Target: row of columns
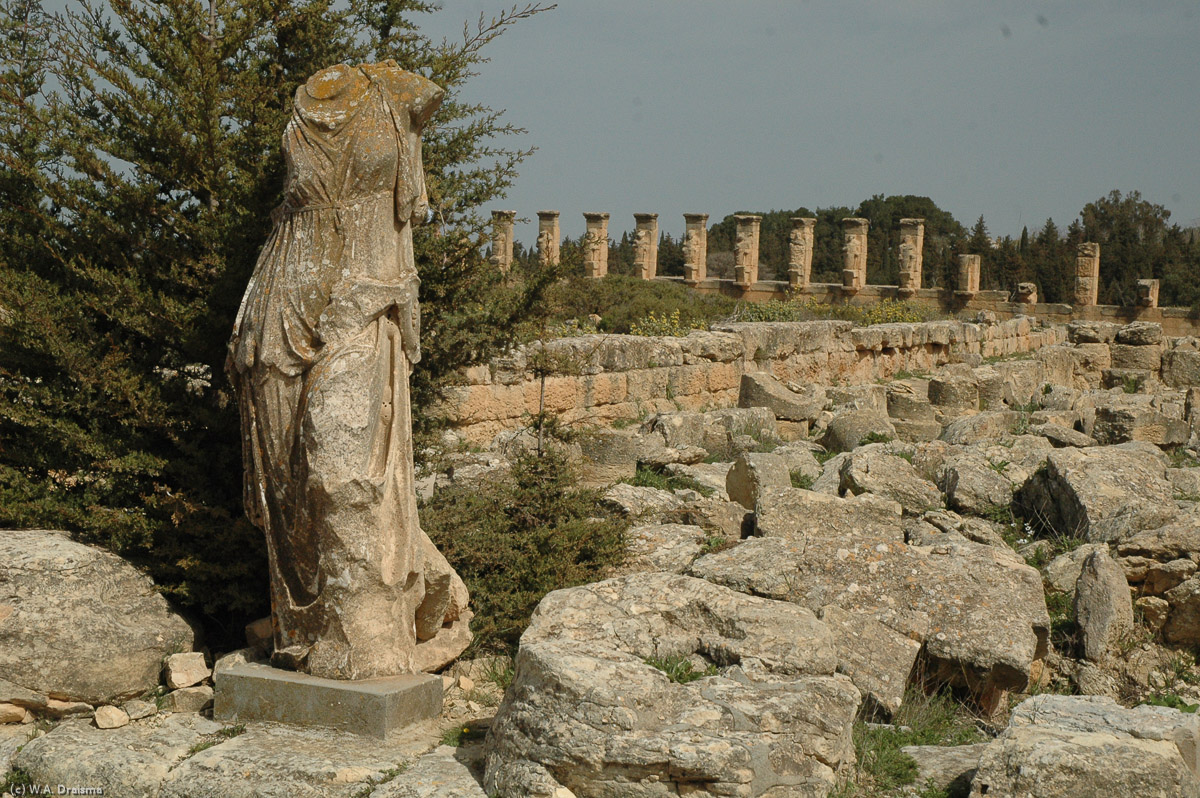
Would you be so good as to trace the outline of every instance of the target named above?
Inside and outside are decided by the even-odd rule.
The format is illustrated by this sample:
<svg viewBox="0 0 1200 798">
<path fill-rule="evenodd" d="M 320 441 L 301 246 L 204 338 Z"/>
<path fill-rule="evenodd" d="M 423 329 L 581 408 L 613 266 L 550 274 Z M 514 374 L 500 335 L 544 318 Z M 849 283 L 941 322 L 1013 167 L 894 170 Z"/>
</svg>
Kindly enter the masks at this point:
<svg viewBox="0 0 1200 798">
<path fill-rule="evenodd" d="M 854 295 L 866 286 L 869 219 L 850 217 L 842 219 L 843 233 L 842 294 Z M 900 219 L 898 295 L 909 299 L 922 289 L 924 218 Z M 736 231 L 734 250 L 734 283 L 746 290 L 758 281 L 761 215 L 735 214 Z M 788 254 L 788 282 L 791 289 L 804 289 L 810 284 L 816 218 L 810 217 L 791 217 Z M 685 213 L 684 254 L 684 282 L 693 285 L 706 279 L 708 213 Z M 599 279 L 608 273 L 608 212 L 584 212 L 586 228 L 583 247 L 584 276 Z M 635 213 L 634 250 L 635 274 L 645 280 L 657 277 L 658 243 L 658 213 Z M 1076 261 L 1074 305 L 1097 305 L 1099 276 L 1099 243 L 1087 242 L 1079 244 Z M 513 257 L 514 210 L 493 211 L 492 263 L 505 273 L 510 269 Z M 537 253 L 540 264 L 558 265 L 561 239 L 558 211 L 538 211 Z M 956 296 L 967 301 L 979 292 L 981 255 L 960 255 Z M 1140 305 L 1157 307 L 1158 280 L 1142 280 L 1138 284 Z M 1037 303 L 1036 284 L 1022 282 L 1017 289 L 1017 301 L 1028 304 Z"/>
</svg>

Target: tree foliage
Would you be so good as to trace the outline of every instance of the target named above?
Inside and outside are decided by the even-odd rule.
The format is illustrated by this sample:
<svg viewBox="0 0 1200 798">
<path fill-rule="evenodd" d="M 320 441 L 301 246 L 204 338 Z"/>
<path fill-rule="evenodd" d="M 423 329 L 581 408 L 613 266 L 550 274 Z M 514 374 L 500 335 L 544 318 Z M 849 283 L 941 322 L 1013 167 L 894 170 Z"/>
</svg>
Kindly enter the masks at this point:
<svg viewBox="0 0 1200 798">
<path fill-rule="evenodd" d="M 510 26 L 544 9 L 530 4 L 465 27 L 461 39 L 432 42 L 417 25 L 435 4 L 410 0 L 79 0 L 61 15 L 46 16 L 37 0 L 0 0 L 0 331 L 0 525 L 67 528 L 86 541 L 101 543 L 146 566 L 169 594 L 219 626 L 266 610 L 262 536 L 244 520 L 240 505 L 241 460 L 237 413 L 223 367 L 233 317 L 283 188 L 281 138 L 296 87 L 326 65 L 394 60 L 447 88 L 447 98 L 428 129 L 424 154 L 434 224 L 418 230 L 414 241 L 422 284 L 424 358 L 412 379 L 418 426 L 429 426 L 425 408 L 451 374 L 496 352 L 532 310 L 552 276 L 504 284 L 481 257 L 485 226 L 475 209 L 504 192 L 528 152 L 504 143 L 517 131 L 497 110 L 462 100 L 461 90 L 486 60 L 485 48 Z"/>
</svg>

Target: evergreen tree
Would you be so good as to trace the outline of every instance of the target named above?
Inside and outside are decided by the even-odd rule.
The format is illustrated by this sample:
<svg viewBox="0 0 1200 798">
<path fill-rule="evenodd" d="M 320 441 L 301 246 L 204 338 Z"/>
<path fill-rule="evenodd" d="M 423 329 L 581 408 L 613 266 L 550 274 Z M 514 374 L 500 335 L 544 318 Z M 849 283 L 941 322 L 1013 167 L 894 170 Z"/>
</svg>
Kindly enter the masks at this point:
<svg viewBox="0 0 1200 798">
<path fill-rule="evenodd" d="M 392 59 L 446 87 L 447 98 L 427 131 L 424 157 L 435 224 L 417 230 L 414 242 L 422 287 L 424 357 L 412 379 L 417 426 L 429 428 L 427 409 L 449 375 L 507 345 L 553 275 L 505 286 L 481 257 L 488 230 L 474 209 L 505 191 L 526 152 L 502 145 L 513 128 L 493 109 L 460 100 L 461 89 L 485 60 L 483 49 L 510 25 L 541 10 L 536 6 L 518 8 L 465 30 L 461 41 L 432 42 L 415 23 L 434 4 L 407 0 L 80 0 L 58 18 L 46 19 L 32 0 L 4 0 L 0 8 L 0 176 L 2 236 L 0 274 L 0 525 L 62 527 L 146 566 L 171 596 L 203 614 L 218 634 L 267 609 L 262 538 L 242 517 L 239 421 L 222 365 L 234 314 L 280 196 L 285 171 L 279 143 L 296 87 L 324 66 Z"/>
</svg>

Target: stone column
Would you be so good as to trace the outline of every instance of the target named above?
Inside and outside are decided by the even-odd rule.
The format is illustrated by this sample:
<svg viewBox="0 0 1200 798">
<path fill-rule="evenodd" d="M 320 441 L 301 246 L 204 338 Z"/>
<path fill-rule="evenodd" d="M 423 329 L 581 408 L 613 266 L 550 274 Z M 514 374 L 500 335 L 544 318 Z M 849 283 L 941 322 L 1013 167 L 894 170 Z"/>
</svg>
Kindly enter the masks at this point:
<svg viewBox="0 0 1200 798">
<path fill-rule="evenodd" d="M 898 295 L 902 298 L 911 298 L 921 289 L 922 281 L 924 219 L 910 219 L 900 219 L 900 229 Z"/>
<path fill-rule="evenodd" d="M 492 252 L 490 262 L 506 275 L 510 270 L 513 259 L 513 231 L 515 215 L 515 211 L 509 210 L 493 210 L 492 215 Z"/>
<path fill-rule="evenodd" d="M 636 225 L 634 236 L 634 275 L 645 279 L 653 279 L 657 273 L 658 232 L 657 213 L 634 213 Z"/>
<path fill-rule="evenodd" d="M 605 212 L 584 212 L 586 231 L 584 242 L 584 276 L 590 278 L 603 278 L 608 272 L 608 239 L 607 228 L 610 215 Z"/>
<path fill-rule="evenodd" d="M 1074 302 L 1075 306 L 1089 306 L 1097 304 L 1100 257 L 1100 247 L 1098 243 L 1090 242 L 1079 243 L 1077 252 Z"/>
<path fill-rule="evenodd" d="M 684 279 L 687 284 L 694 285 L 706 279 L 707 240 L 707 224 L 708 214 L 700 213 L 685 213 L 685 235 L 683 243 L 684 267 Z"/>
<path fill-rule="evenodd" d="M 958 298 L 968 300 L 974 297 L 979 291 L 981 260 L 981 256 L 972 254 L 959 255 L 959 269 L 957 287 L 955 294 Z"/>
<path fill-rule="evenodd" d="M 558 265 L 560 258 L 560 244 L 561 240 L 559 222 L 559 212 L 552 210 L 538 211 L 539 223 L 539 229 L 537 241 L 538 262 L 543 265 Z"/>
<path fill-rule="evenodd" d="M 1038 291 L 1036 283 L 1030 282 L 1022 282 L 1017 284 L 1016 295 L 1016 300 L 1017 304 L 1032 305 L 1038 304 Z"/>
<path fill-rule="evenodd" d="M 867 236 L 870 222 L 866 219 L 849 217 L 842 220 L 844 232 L 844 248 L 843 293 L 853 295 L 866 286 Z"/>
<path fill-rule="evenodd" d="M 816 219 L 809 217 L 791 217 L 792 228 L 789 234 L 789 258 L 788 269 L 789 287 L 794 290 L 804 290 L 810 285 L 814 235 Z"/>
<path fill-rule="evenodd" d="M 1160 280 L 1156 279 L 1138 279 L 1137 284 L 1138 298 L 1137 303 L 1139 307 L 1158 308 Z"/>
<path fill-rule="evenodd" d="M 759 249 L 759 237 L 762 217 L 757 215 L 734 215 L 737 223 L 734 255 L 735 259 L 735 284 L 744 288 L 748 288 L 758 281 Z"/>
</svg>

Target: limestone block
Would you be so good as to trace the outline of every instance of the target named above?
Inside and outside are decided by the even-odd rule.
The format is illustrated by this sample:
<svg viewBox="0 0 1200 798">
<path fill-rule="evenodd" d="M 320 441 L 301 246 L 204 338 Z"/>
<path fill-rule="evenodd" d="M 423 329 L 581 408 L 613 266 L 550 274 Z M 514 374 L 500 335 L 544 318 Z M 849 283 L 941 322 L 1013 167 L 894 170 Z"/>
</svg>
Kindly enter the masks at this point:
<svg viewBox="0 0 1200 798">
<path fill-rule="evenodd" d="M 156 687 L 163 658 L 172 651 L 191 650 L 195 636 L 189 624 L 175 614 L 150 579 L 116 555 L 72 541 L 66 533 L 41 530 L 6 530 L 0 537 L 0 579 L 6 598 L 0 598 L 0 679 L 39 694 L 65 701 L 92 704 L 138 695 Z M 9 697 L 7 702 L 36 707 L 39 702 Z"/>
<path fill-rule="evenodd" d="M 551 593 L 539 604 L 521 641 L 514 679 L 490 729 L 484 790 L 503 797 L 551 796 L 564 787 L 580 798 L 626 794 L 634 773 L 646 796 L 707 793 L 764 797 L 804 789 L 820 795 L 831 790 L 854 761 L 851 727 L 860 696 L 848 678 L 834 674 L 837 658 L 830 630 L 804 608 L 740 594 L 697 579 L 667 574 L 638 574 Z M 670 657 L 685 658 L 702 673 L 714 665 L 715 675 L 679 684 L 646 660 Z"/>
<path fill-rule="evenodd" d="M 170 655 L 166 658 L 164 669 L 164 681 L 168 687 L 175 689 L 193 686 L 207 679 L 211 674 L 202 652 L 191 652 Z"/>
<path fill-rule="evenodd" d="M 1060 533 L 1085 536 L 1090 542 L 1119 541 L 1130 537 L 1141 530 L 1159 527 L 1171 520 L 1178 511 L 1172 501 L 1173 490 L 1165 475 L 1166 469 L 1160 455 L 1146 450 L 1140 443 L 1101 447 L 1056 449 L 1047 456 L 1045 468 L 1037 471 L 1026 481 L 1017 494 L 1018 509 L 1027 517 L 1036 517 Z"/>
<path fill-rule="evenodd" d="M 736 458 L 726 480 L 726 491 L 732 501 L 737 502 L 749 510 L 754 510 L 760 492 L 767 487 L 791 487 L 791 480 L 788 464 L 783 458 L 775 454 L 746 452 Z"/>
<path fill-rule="evenodd" d="M 122 709 L 118 707 L 105 705 L 97 708 L 94 715 L 94 721 L 97 728 L 102 729 L 114 729 L 122 727 L 128 724 L 131 720 L 128 714 Z"/>
<path fill-rule="evenodd" d="M 1111 351 L 1111 368 L 1118 369 L 1143 370 L 1158 373 L 1161 367 L 1163 347 L 1159 344 L 1137 345 L 1114 343 L 1110 345 Z"/>
<path fill-rule="evenodd" d="M 162 709 L 167 712 L 199 712 L 208 707 L 213 701 L 214 692 L 212 687 L 203 685 L 192 687 L 182 688 L 169 693 L 164 697 Z"/>
<path fill-rule="evenodd" d="M 702 557 L 693 564 L 689 573 L 752 595 L 783 599 L 817 610 L 833 603 L 847 612 L 865 613 L 902 635 L 924 644 L 935 676 L 966 687 L 982 699 L 994 701 L 1000 690 L 1024 687 L 1034 661 L 1046 655 L 1049 625 L 1039 574 L 1009 550 L 973 543 L 913 547 L 903 542 L 903 529 L 894 522 L 890 528 L 859 522 L 859 531 L 829 522 L 834 513 L 814 507 L 814 492 L 766 490 L 756 508 L 756 525 L 764 536 L 748 539 L 731 549 Z M 852 500 L 825 498 L 831 505 Z"/>
<path fill-rule="evenodd" d="M 1111 322 L 1077 320 L 1069 323 L 1067 327 L 1068 339 L 1072 344 L 1087 343 L 1111 343 L 1122 326 Z"/>
<path fill-rule="evenodd" d="M 757 372 L 741 375 L 738 407 L 765 407 L 771 410 L 777 419 L 792 421 L 813 421 L 824 408 L 826 400 L 825 390 L 818 386 L 811 386 L 810 390 L 799 392 L 793 391 L 768 374 Z"/>
<path fill-rule="evenodd" d="M 1162 365 L 1162 381 L 1169 386 L 1179 388 L 1191 387 L 1200 385 L 1200 352 L 1180 349 L 1170 349 L 1163 354 Z"/>
<path fill-rule="evenodd" d="M 943 790 L 949 795 L 964 795 L 969 791 L 971 782 L 978 768 L 980 758 L 988 744 L 978 744 L 951 746 L 905 746 L 901 748 L 902 753 L 912 757 L 917 766 L 917 784 L 924 785 L 931 783 L 936 788 Z"/>
<path fill-rule="evenodd" d="M 1134 623 L 1131 594 L 1123 570 L 1114 562 L 1104 548 L 1096 550 L 1084 560 L 1075 591 L 1075 611 L 1082 633 L 1085 657 L 1094 662 L 1104 661 L 1109 649 L 1132 631 Z"/>
<path fill-rule="evenodd" d="M 908 461 L 900 457 L 887 453 L 879 446 L 867 446 L 851 452 L 841 467 L 840 493 L 856 495 L 870 493 L 899 503 L 906 514 L 920 514 L 940 504 L 941 496 L 936 486 L 920 477 Z"/>
<path fill-rule="evenodd" d="M 12 704 L 4 703 L 0 703 L 0 724 L 5 724 L 22 723 L 26 715 L 26 710 L 22 707 Z"/>
<path fill-rule="evenodd" d="M 1059 555 L 1042 568 L 1043 583 L 1047 593 L 1062 593 L 1074 597 L 1084 562 L 1096 551 L 1107 548 L 1105 544 L 1083 544 L 1074 549 Z"/>
<path fill-rule="evenodd" d="M 629 558 L 625 565 L 628 570 L 636 571 L 683 573 L 702 552 L 704 540 L 708 537 L 703 528 L 694 525 L 674 524 L 652 524 L 632 527 L 626 534 Z"/>
<path fill-rule="evenodd" d="M 978 388 L 973 377 L 949 375 L 933 377 L 929 383 L 929 401 L 943 412 L 952 415 L 957 415 L 978 410 L 979 400 Z"/>
<path fill-rule="evenodd" d="M 898 633 L 866 614 L 848 612 L 831 604 L 819 611 L 819 617 L 831 631 L 838 657 L 838 672 L 847 675 L 864 696 L 889 715 L 893 713 L 902 705 L 904 692 L 921 646 L 916 641 Z"/>
<path fill-rule="evenodd" d="M 1152 345 L 1162 343 L 1163 337 L 1162 324 L 1154 322 L 1135 321 L 1119 329 L 1116 334 L 1115 339 L 1117 343 L 1131 345 Z"/>
<path fill-rule="evenodd" d="M 633 477 L 636 472 L 639 451 L 638 438 L 634 430 L 618 430 L 601 427 L 595 427 L 577 436 L 581 448 L 582 460 L 580 478 L 585 487 L 602 487 Z"/>
<path fill-rule="evenodd" d="M 1162 630 L 1167 620 L 1170 607 L 1169 603 L 1164 599 L 1156 596 L 1142 596 L 1133 603 L 1141 612 L 1144 623 L 1153 633 L 1157 634 Z"/>
<path fill-rule="evenodd" d="M 1009 480 L 994 469 L 986 458 L 976 453 L 967 453 L 949 458 L 939 473 L 938 486 L 945 495 L 947 506 L 956 511 L 977 515 L 985 515 L 991 511 L 1011 506 L 1013 488 Z"/>
<path fill-rule="evenodd" d="M 956 419 L 947 424 L 939 440 L 955 445 L 970 445 L 998 439 L 1009 433 L 1021 420 L 1020 413 L 1001 409 L 1000 411 L 986 411 Z"/>
<path fill-rule="evenodd" d="M 889 439 L 895 437 L 895 428 L 887 417 L 882 412 L 867 410 L 851 410 L 837 414 L 829 424 L 820 444 L 830 451 L 847 452 L 859 447 L 870 435 Z"/>
<path fill-rule="evenodd" d="M 124 703 L 121 708 L 131 720 L 138 720 L 156 715 L 159 712 L 157 706 L 152 702 L 135 699 Z"/>
</svg>

